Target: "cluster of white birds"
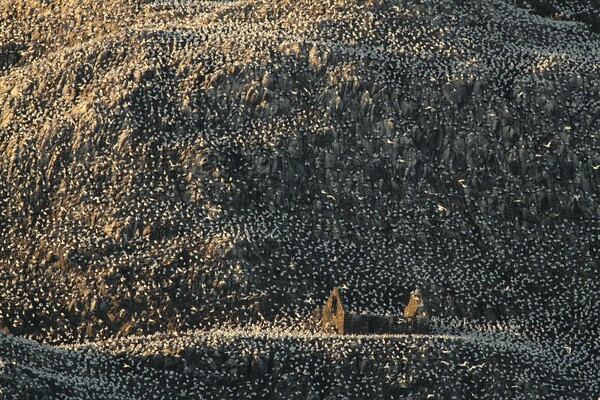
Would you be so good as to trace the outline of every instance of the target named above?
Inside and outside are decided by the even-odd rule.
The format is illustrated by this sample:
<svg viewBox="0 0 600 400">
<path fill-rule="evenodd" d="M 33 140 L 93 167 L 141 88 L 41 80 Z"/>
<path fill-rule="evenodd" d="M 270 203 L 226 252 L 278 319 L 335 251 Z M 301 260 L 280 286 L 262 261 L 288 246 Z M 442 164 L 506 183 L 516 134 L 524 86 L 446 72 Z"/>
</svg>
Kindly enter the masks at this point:
<svg viewBox="0 0 600 400">
<path fill-rule="evenodd" d="M 283 395 L 342 398 L 335 385 L 351 382 L 350 398 L 416 395 L 457 398 L 591 397 L 599 395 L 600 329 L 600 38 L 593 17 L 600 9 L 589 1 L 567 6 L 548 2 L 428 0 L 170 1 L 109 0 L 102 2 L 60 0 L 55 5 L 6 1 L 0 9 L 0 330 L 50 344 L 69 344 L 96 339 L 109 350 L 123 343 L 126 357 L 139 357 L 127 338 L 134 334 L 149 354 L 175 337 L 179 348 L 226 349 L 239 358 L 254 340 L 273 350 L 291 346 L 284 363 L 294 366 L 290 380 L 271 381 L 264 375 L 229 379 L 223 360 L 206 376 L 183 373 L 206 358 L 186 359 L 187 367 L 165 378 L 169 388 L 188 388 L 190 396 Z M 305 326 L 303 319 L 339 284 L 352 292 L 354 312 L 400 314 L 411 290 L 421 288 L 431 305 L 435 334 L 459 337 L 395 338 L 394 343 L 419 343 L 426 355 L 396 347 L 386 359 L 386 338 L 328 338 L 299 334 L 290 339 L 234 333 L 230 336 L 194 330 L 252 326 L 298 329 Z M 336 368 L 336 353 L 364 339 L 367 358 L 394 376 L 387 384 L 378 366 L 366 374 Z M 65 361 L 98 355 L 39 347 Z M 328 381 L 306 366 L 314 358 L 339 381 Z M 146 385 L 149 375 L 139 374 L 139 388 L 163 397 L 165 392 Z M 3 335 L 1 346 L 36 346 Z M 117 360 L 110 359 L 110 379 L 121 379 Z M 398 366 L 403 357 L 424 367 L 407 370 Z M 498 377 L 499 389 L 488 387 L 484 378 Z M 195 390 L 187 378 L 204 383 Z M 167 336 L 142 336 L 165 331 Z M 182 339 L 175 333 L 191 329 Z"/>
<path fill-rule="evenodd" d="M 32 397 L 50 395 L 66 399 L 99 398 L 140 399 L 188 398 L 210 399 L 266 398 L 270 399 L 381 398 L 400 399 L 409 397 L 447 399 L 482 398 L 496 399 L 565 398 L 587 398 L 590 388 L 586 386 L 593 377 L 593 372 L 585 371 L 583 375 L 572 369 L 577 357 L 567 348 L 546 346 L 510 333 L 484 330 L 465 332 L 460 334 L 355 336 L 317 335 L 273 328 L 272 329 L 221 329 L 135 336 L 92 343 L 54 347 L 0 334 L 2 357 L 0 364 L 0 380 L 6 393 L 29 393 Z"/>
</svg>

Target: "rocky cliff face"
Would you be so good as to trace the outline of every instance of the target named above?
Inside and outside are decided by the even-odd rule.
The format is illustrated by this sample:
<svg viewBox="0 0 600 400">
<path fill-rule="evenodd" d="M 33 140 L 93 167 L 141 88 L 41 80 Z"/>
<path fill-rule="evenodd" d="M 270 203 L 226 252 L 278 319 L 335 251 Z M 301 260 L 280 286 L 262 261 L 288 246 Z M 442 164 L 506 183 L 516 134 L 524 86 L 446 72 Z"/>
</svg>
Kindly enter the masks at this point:
<svg viewBox="0 0 600 400">
<path fill-rule="evenodd" d="M 597 5 L 593 2 L 495 1 L 222 1 L 4 1 L 0 6 L 0 325 L 5 332 L 55 344 L 214 326 L 242 326 L 265 320 L 289 320 L 323 302 L 333 285 L 346 284 L 354 293 L 358 312 L 399 313 L 411 290 L 419 286 L 429 298 L 434 328 L 492 326 L 580 351 L 575 371 L 583 371 L 599 357 L 594 339 L 599 335 L 600 160 L 600 42 Z"/>
</svg>

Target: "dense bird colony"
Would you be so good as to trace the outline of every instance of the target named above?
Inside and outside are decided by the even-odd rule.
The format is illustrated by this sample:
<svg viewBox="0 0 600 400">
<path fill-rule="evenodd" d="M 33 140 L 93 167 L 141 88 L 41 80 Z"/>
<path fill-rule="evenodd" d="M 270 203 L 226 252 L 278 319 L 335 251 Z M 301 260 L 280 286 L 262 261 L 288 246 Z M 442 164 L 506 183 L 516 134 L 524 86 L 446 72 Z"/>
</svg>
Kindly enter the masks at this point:
<svg viewBox="0 0 600 400">
<path fill-rule="evenodd" d="M 600 393 L 600 89 L 600 7 L 595 1 L 487 0 L 297 0 L 293 1 L 25 0 L 0 2 L 0 331 L 0 395 L 73 398 L 523 398 L 597 398 Z M 430 303 L 433 333 L 428 336 L 340 337 L 309 333 L 304 317 L 325 300 L 333 286 L 348 287 L 356 313 L 400 314 L 410 292 L 419 287 Z"/>
<path fill-rule="evenodd" d="M 571 368 L 578 363 L 575 354 L 563 348 L 552 348 L 507 332 L 491 331 L 463 331 L 459 334 L 357 336 L 315 335 L 276 330 L 234 330 L 229 329 L 128 337 L 124 339 L 110 339 L 100 343 L 54 348 L 24 339 L 11 339 L 0 333 L 0 344 L 4 352 L 0 368 L 0 383 L 8 390 L 39 396 L 51 390 L 59 398 L 181 399 L 198 398 L 233 399 L 247 398 L 288 399 L 352 398 L 365 399 L 439 398 L 444 399 L 486 398 L 503 399 L 554 398 L 588 398 L 585 386 L 593 377 L 590 371 L 583 375 Z"/>
</svg>

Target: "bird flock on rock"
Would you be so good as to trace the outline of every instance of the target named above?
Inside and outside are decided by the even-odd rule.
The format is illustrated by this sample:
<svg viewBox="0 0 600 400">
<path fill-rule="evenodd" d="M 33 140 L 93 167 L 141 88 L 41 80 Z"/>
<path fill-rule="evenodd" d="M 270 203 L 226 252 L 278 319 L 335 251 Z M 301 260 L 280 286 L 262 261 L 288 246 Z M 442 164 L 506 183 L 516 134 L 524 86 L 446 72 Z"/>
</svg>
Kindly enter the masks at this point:
<svg viewBox="0 0 600 400">
<path fill-rule="evenodd" d="M 106 368 L 107 379 L 119 379 L 120 356 L 146 360 L 138 384 L 154 379 L 152 357 L 137 355 L 130 338 L 150 353 L 170 340 L 207 356 L 210 348 L 237 358 L 259 345 L 284 357 L 290 380 L 277 381 L 312 398 L 344 398 L 307 366 L 316 362 L 343 381 L 356 382 L 347 396 L 411 396 L 517 398 L 538 396 L 584 398 L 600 394 L 600 377 L 593 366 L 600 363 L 600 41 L 598 6 L 590 2 L 414 0 L 185 1 L 25 1 L 0 4 L 0 313 L 1 349 L 17 347 L 55 357 L 57 365 L 83 358 Z M 421 288 L 431 306 L 434 338 L 331 338 L 299 332 L 307 317 L 339 284 L 349 287 L 355 313 L 400 314 L 412 289 Z M 229 377 L 224 359 L 213 366 L 195 397 L 247 395 L 295 395 L 269 383 L 274 361 L 272 353 L 265 372 L 239 380 Z M 189 387 L 183 371 L 209 359 L 177 356 L 187 364 L 164 378 L 166 387 Z M 357 344 L 374 370 L 344 370 L 354 359 L 343 351 Z M 243 332 L 250 326 L 294 331 L 291 338 Z M 15 368 L 27 368 L 16 357 L 0 371 L 0 389 Z M 106 360 L 94 350 L 67 347 L 93 340 L 110 355 Z M 404 357 L 420 365 L 409 374 L 397 364 Z M 481 379 L 487 373 L 502 382 L 496 392 Z M 30 372 L 44 382 L 50 370 L 37 367 Z M 344 353 L 341 370 L 335 369 L 339 352 Z M 11 335 L 44 342 L 44 347 Z M 419 347 L 404 351 L 399 342 Z M 394 379 L 385 382 L 385 367 Z M 121 355 L 110 353 L 123 344 Z"/>
<path fill-rule="evenodd" d="M 505 332 L 475 331 L 460 334 L 355 336 L 319 335 L 273 329 L 232 329 L 153 334 L 149 336 L 131 336 L 94 343 L 51 347 L 21 338 L 8 339 L 6 335 L 0 333 L 0 345 L 3 351 L 3 359 L 0 363 L 0 381 L 7 391 L 43 395 L 51 386 L 55 395 L 64 398 L 108 397 L 124 399 L 203 398 L 235 399 L 240 397 L 279 399 L 302 398 L 405 398 L 411 395 L 418 398 L 460 399 L 464 398 L 519 399 L 555 397 L 586 398 L 582 387 L 592 378 L 589 370 L 582 375 L 570 368 L 576 357 L 566 349 L 540 346 L 536 343 Z"/>
</svg>

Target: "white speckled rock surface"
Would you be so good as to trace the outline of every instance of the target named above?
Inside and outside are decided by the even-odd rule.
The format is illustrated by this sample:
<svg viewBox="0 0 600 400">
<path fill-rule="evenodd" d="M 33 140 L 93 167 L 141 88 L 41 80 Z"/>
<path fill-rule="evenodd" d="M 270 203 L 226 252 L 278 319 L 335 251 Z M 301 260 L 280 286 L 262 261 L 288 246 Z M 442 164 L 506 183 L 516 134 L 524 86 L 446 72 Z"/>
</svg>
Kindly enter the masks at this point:
<svg viewBox="0 0 600 400">
<path fill-rule="evenodd" d="M 19 399 L 261 398 L 302 399 L 462 399 L 597 398 L 600 394 L 600 76 L 600 8 L 595 1 L 535 0 L 312 0 L 280 1 L 0 0 L 0 331 L 0 398 Z M 347 286 L 355 313 L 400 314 L 412 290 L 419 287 L 430 305 L 432 335 L 328 337 L 308 330 L 308 314 L 324 302 L 333 286 Z"/>
</svg>

